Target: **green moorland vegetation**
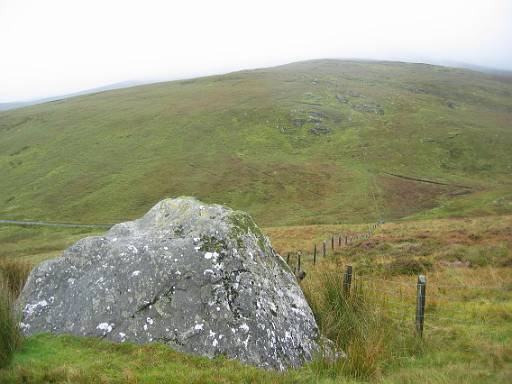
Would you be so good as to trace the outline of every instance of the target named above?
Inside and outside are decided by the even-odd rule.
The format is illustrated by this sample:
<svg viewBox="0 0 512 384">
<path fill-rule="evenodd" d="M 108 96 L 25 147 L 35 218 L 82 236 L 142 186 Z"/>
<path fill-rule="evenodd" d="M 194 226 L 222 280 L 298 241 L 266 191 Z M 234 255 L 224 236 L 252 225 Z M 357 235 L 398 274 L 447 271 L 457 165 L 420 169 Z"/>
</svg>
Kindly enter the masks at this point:
<svg viewBox="0 0 512 384">
<path fill-rule="evenodd" d="M 366 231 L 368 223 L 386 219 L 371 238 L 337 248 L 314 266 L 308 251 L 303 262 L 307 275 L 301 284 L 322 332 L 349 354 L 336 364 L 320 358 L 298 370 L 282 373 L 268 372 L 220 358 L 212 360 L 177 353 L 161 345 L 111 344 L 101 340 L 44 334 L 20 340 L 16 315 L 9 310 L 31 266 L 56 256 L 81 237 L 103 233 L 101 229 L 0 225 L 0 383 L 155 383 L 159 382 L 224 383 L 357 383 L 369 381 L 383 383 L 508 383 L 512 381 L 512 134 L 512 76 L 486 74 L 461 69 L 406 63 L 318 60 L 275 67 L 103 92 L 0 113 L 0 219 L 88 223 L 113 223 L 139 217 L 164 196 L 188 195 L 250 212 L 282 255 L 299 250 L 311 251 L 313 246 L 336 234 Z M 419 272 L 427 275 L 427 308 L 424 340 L 420 341 L 413 332 L 416 280 Z M 355 270 L 351 295 L 342 294 L 341 275 L 348 262 Z"/>
<path fill-rule="evenodd" d="M 378 228 L 372 238 L 337 248 L 313 267 L 310 253 L 302 261 L 307 274 L 302 286 L 323 333 L 348 352 L 348 358 L 335 365 L 320 358 L 300 369 L 282 373 L 268 372 L 220 358 L 212 360 L 178 353 L 158 344 L 144 346 L 111 344 L 102 340 L 45 334 L 24 339 L 7 367 L 0 370 L 0 382 L 58 383 L 180 383 L 184 382 L 197 383 L 357 383 L 366 382 L 391 383 L 509 383 L 512 377 L 512 216 L 488 216 L 470 218 L 404 221 L 384 224 Z M 0 226 L 0 241 L 8 251 L 0 253 L 0 269 L 2 275 L 15 275 L 12 271 L 19 265 L 19 276 L 26 275 L 25 263 L 33 264 L 58 255 L 61 250 L 83 236 L 99 234 L 99 230 L 85 229 Z M 364 224 L 270 227 L 264 229 L 282 255 L 298 249 L 311 249 L 313 245 L 340 233 L 357 233 L 368 229 Z M 427 301 L 424 340 L 419 341 L 414 332 L 416 280 L 419 272 L 427 275 Z M 350 297 L 343 294 L 341 273 L 349 262 L 354 268 L 354 282 Z"/>
<path fill-rule="evenodd" d="M 250 212 L 261 226 L 369 222 L 379 218 L 392 219 L 411 216 L 424 218 L 512 213 L 512 76 L 486 74 L 469 70 L 428 65 L 387 62 L 318 60 L 202 78 L 140 86 L 82 96 L 0 113 L 0 218 L 93 223 L 113 223 L 138 217 L 165 196 L 189 195 Z"/>
</svg>

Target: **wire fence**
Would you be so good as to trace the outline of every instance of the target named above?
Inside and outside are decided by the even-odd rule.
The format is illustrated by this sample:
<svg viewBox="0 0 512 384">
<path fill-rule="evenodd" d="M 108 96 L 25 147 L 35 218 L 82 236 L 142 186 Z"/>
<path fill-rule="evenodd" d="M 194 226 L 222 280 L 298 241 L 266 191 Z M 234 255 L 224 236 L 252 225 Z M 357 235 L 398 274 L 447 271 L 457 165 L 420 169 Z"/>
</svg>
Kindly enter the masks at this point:
<svg viewBox="0 0 512 384">
<path fill-rule="evenodd" d="M 334 271 L 338 270 L 343 283 L 343 290 L 350 295 L 350 286 L 355 282 L 372 285 L 375 292 L 386 305 L 386 312 L 397 320 L 410 320 L 416 333 L 422 338 L 423 331 L 432 332 L 449 329 L 455 327 L 463 327 L 501 324 L 512 316 L 507 301 L 493 301 L 487 299 L 501 293 L 507 295 L 512 294 L 512 282 L 507 282 L 507 279 L 494 279 L 491 284 L 466 284 L 462 282 L 446 282 L 434 275 L 429 282 L 426 275 L 410 276 L 410 281 L 403 281 L 403 275 L 397 274 L 401 280 L 393 279 L 393 276 L 382 274 L 377 277 L 377 284 L 375 277 L 370 278 L 367 273 L 358 273 L 357 267 L 347 263 L 343 266 L 338 264 Z M 319 261 L 334 255 L 344 248 L 349 247 L 358 241 L 370 239 L 384 221 L 380 221 L 369 226 L 367 231 L 358 233 L 336 234 L 319 243 L 314 244 L 311 253 L 305 254 L 301 251 L 286 254 L 286 261 L 299 280 L 304 279 L 307 274 L 304 270 L 304 260 L 309 261 L 308 268 L 315 269 Z M 401 266 L 386 265 L 386 270 L 401 269 Z"/>
</svg>

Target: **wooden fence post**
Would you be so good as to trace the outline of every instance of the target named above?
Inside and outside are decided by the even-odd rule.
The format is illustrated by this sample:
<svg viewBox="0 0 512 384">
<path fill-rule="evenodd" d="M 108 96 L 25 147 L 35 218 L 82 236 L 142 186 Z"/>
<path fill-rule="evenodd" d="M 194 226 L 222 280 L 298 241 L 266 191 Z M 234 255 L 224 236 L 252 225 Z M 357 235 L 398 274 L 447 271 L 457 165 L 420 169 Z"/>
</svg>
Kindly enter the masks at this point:
<svg viewBox="0 0 512 384">
<path fill-rule="evenodd" d="M 298 251 L 297 256 L 297 274 L 300 273 L 301 269 L 301 256 L 302 252 L 300 251 Z"/>
<path fill-rule="evenodd" d="M 417 285 L 417 296 L 416 319 L 416 330 L 421 338 L 423 334 L 424 318 L 425 311 L 426 289 L 426 277 L 423 275 L 419 275 Z"/>
<path fill-rule="evenodd" d="M 286 261 L 287 259 L 287 263 L 289 266 L 290 258 L 290 252 L 288 252 L 287 254 L 287 258 Z"/>
<path fill-rule="evenodd" d="M 343 235 L 339 234 L 338 243 L 338 247 L 341 247 L 342 241 L 342 236 Z"/>
<path fill-rule="evenodd" d="M 334 236 L 332 236 L 331 239 L 331 246 L 332 252 L 334 255 Z"/>
<path fill-rule="evenodd" d="M 313 263 L 314 265 L 316 264 L 317 250 L 317 246 L 315 242 L 314 246 L 313 259 Z"/>
<path fill-rule="evenodd" d="M 324 239 L 323 244 L 323 257 L 327 256 L 326 255 L 326 242 Z"/>
<path fill-rule="evenodd" d="M 345 235 L 345 245 L 349 244 L 348 243 L 348 237 L 349 236 Z"/>
<path fill-rule="evenodd" d="M 343 291 L 345 295 L 348 295 L 350 292 L 351 283 L 352 279 L 352 266 L 347 264 L 343 279 Z"/>
</svg>

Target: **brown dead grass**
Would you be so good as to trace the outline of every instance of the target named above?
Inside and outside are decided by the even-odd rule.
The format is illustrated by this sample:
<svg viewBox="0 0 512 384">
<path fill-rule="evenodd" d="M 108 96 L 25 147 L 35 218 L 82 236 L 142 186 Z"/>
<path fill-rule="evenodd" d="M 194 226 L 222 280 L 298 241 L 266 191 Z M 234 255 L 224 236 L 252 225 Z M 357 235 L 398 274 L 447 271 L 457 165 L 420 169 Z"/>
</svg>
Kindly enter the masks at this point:
<svg viewBox="0 0 512 384">
<path fill-rule="evenodd" d="M 372 239 L 358 242 L 352 245 L 366 249 L 375 247 L 379 243 L 397 243 L 409 241 L 428 240 L 438 243 L 440 247 L 452 244 L 475 245 L 488 245 L 507 244 L 510 248 L 512 244 L 512 215 L 495 217 L 483 217 L 467 219 L 447 219 L 395 222 L 385 223 L 376 230 Z M 368 225 L 319 225 L 312 226 L 270 227 L 264 228 L 264 232 L 269 236 L 275 249 L 281 254 L 303 250 L 308 253 L 312 252 L 315 242 L 320 253 L 321 245 L 325 239 L 330 250 L 330 236 L 351 235 L 367 231 Z"/>
</svg>

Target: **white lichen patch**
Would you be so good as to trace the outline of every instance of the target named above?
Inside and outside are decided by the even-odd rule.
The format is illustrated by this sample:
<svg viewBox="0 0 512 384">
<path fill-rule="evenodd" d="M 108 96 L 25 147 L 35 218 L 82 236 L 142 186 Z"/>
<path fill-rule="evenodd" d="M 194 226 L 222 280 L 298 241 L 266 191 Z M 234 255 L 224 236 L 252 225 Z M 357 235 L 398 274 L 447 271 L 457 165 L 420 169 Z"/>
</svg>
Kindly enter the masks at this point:
<svg viewBox="0 0 512 384">
<path fill-rule="evenodd" d="M 24 332 L 29 330 L 31 326 L 29 325 L 31 324 L 26 324 L 22 322 L 20 322 L 19 325 L 20 329 Z"/>
<path fill-rule="evenodd" d="M 139 276 L 138 275 L 142 272 L 139 270 L 135 270 L 137 271 L 133 271 L 131 275 L 133 277 Z"/>
<path fill-rule="evenodd" d="M 204 324 L 200 323 L 202 324 L 197 324 L 194 326 L 194 330 L 203 330 L 204 326 Z"/>
<path fill-rule="evenodd" d="M 103 323 L 98 324 L 96 328 L 97 329 L 104 331 L 107 333 L 111 332 L 112 330 L 113 324 L 110 324 L 106 322 L 101 322 Z"/>
<path fill-rule="evenodd" d="M 26 316 L 30 316 L 31 315 L 37 310 L 42 309 L 48 306 L 48 302 L 46 300 L 42 300 L 34 304 L 27 304 L 24 309 L 24 312 Z"/>
<path fill-rule="evenodd" d="M 219 253 L 218 253 L 214 251 L 215 252 L 207 252 L 204 254 L 204 258 L 206 259 L 210 259 L 212 258 L 216 259 L 219 255 Z"/>
<path fill-rule="evenodd" d="M 245 339 L 243 343 L 245 348 L 247 349 L 248 348 L 248 344 L 249 340 L 251 337 L 251 335 L 248 335 L 246 339 Z"/>
<path fill-rule="evenodd" d="M 248 332 L 250 328 L 249 327 L 246 323 L 244 323 L 240 325 L 239 328 L 245 332 Z"/>
<path fill-rule="evenodd" d="M 213 266 L 216 270 L 220 271 L 221 269 L 222 271 L 224 266 L 223 263 L 217 263 L 219 264 L 214 264 Z"/>
</svg>

